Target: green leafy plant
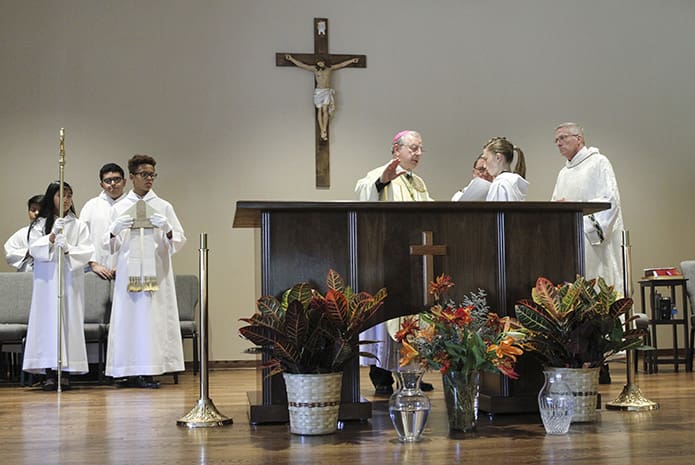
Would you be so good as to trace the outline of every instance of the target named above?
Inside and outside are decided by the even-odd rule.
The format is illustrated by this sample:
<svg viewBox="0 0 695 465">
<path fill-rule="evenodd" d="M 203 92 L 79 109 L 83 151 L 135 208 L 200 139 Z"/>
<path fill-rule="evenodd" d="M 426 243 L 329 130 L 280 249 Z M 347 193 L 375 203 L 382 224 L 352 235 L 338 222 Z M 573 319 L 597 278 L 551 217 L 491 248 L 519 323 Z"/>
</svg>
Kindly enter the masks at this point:
<svg viewBox="0 0 695 465">
<path fill-rule="evenodd" d="M 579 275 L 573 283 L 564 283 L 556 286 L 546 278 L 539 277 L 532 291 L 532 301 L 520 300 L 515 307 L 517 317 L 527 333 L 525 348 L 536 353 L 548 367 L 575 368 L 587 368 L 600 366 L 613 354 L 638 347 L 642 344 L 642 331 L 630 328 L 630 319 L 624 322 L 620 319 L 633 304 L 631 297 L 618 299 L 613 287 L 606 284 L 603 278 L 587 280 Z"/>
<path fill-rule="evenodd" d="M 337 272 L 331 269 L 327 274 L 326 283 L 327 290 L 325 296 L 305 282 L 297 284 L 283 293 L 281 300 L 273 296 L 263 296 L 257 302 L 257 311 L 249 318 L 241 318 L 248 325 L 239 329 L 241 335 L 258 346 L 250 352 L 265 352 L 271 356 L 264 366 L 271 369 L 270 375 L 282 372 L 309 374 L 329 373 L 342 371 L 346 363 L 358 356 L 376 358 L 373 354 L 359 351 L 359 344 L 372 344 L 377 341 L 359 341 L 359 334 L 366 328 L 366 324 L 382 305 L 387 293 L 384 287 L 374 295 L 365 292 L 354 293 Z"/>
</svg>

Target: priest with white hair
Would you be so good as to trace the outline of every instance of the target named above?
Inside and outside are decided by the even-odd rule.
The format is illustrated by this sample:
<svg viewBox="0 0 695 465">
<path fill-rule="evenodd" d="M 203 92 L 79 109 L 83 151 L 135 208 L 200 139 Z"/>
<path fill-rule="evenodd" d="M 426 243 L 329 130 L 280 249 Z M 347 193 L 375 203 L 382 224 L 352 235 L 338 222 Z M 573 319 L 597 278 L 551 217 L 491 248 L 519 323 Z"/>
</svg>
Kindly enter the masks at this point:
<svg viewBox="0 0 695 465">
<path fill-rule="evenodd" d="M 370 171 L 365 177 L 357 181 L 355 189 L 358 199 L 362 201 L 432 201 L 423 179 L 413 172 L 419 164 L 423 154 L 422 137 L 417 131 L 405 130 L 400 132 L 392 139 L 391 150 L 392 159 L 388 163 Z M 375 387 L 375 394 L 380 395 L 390 395 L 393 391 L 393 379 L 391 371 L 397 369 L 398 349 L 393 337 L 399 328 L 400 319 L 397 318 L 378 324 L 362 333 L 360 339 L 381 342 L 365 349 L 379 357 L 376 366 L 373 359 L 361 358 L 361 364 L 370 366 L 370 378 Z M 433 390 L 432 384 L 422 382 L 420 387 L 424 390 Z"/>
</svg>

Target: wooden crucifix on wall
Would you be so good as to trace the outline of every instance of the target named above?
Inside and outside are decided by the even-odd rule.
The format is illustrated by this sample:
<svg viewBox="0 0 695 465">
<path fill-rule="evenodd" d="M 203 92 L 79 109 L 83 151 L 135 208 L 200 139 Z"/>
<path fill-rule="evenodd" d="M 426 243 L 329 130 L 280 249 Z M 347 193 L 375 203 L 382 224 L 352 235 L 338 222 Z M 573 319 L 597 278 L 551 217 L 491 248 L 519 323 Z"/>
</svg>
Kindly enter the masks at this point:
<svg viewBox="0 0 695 465">
<path fill-rule="evenodd" d="M 316 187 L 330 187 L 329 150 L 329 121 L 332 114 L 335 110 L 334 91 L 330 81 L 332 71 L 348 67 L 366 68 L 366 55 L 332 54 L 328 53 L 328 20 L 324 18 L 314 18 L 314 54 L 284 52 L 276 53 L 276 66 L 295 66 L 313 73 L 315 84 L 313 99 L 316 113 L 315 124 L 316 149 L 315 153 L 316 161 Z"/>
</svg>

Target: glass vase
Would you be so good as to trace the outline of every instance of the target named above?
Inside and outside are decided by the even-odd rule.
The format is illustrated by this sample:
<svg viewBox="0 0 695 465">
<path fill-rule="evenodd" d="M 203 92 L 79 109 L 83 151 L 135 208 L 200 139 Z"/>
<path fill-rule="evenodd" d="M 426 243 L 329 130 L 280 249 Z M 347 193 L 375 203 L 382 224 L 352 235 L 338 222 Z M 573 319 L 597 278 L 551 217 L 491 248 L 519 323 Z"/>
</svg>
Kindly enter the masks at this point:
<svg viewBox="0 0 695 465">
<path fill-rule="evenodd" d="M 478 412 L 480 373 L 476 371 L 472 372 L 449 371 L 443 375 L 444 395 L 447 409 L 449 428 L 449 432 L 471 432 L 475 430 L 477 424 Z"/>
<path fill-rule="evenodd" d="M 425 371 L 421 369 L 409 369 L 396 371 L 397 383 L 397 389 L 389 399 L 389 412 L 391 420 L 396 430 L 400 442 L 415 442 L 420 441 L 431 409 L 431 401 L 420 389 L 420 383 Z"/>
<path fill-rule="evenodd" d="M 545 381 L 538 395 L 538 403 L 542 421 L 547 434 L 551 434 L 562 435 L 568 432 L 574 411 L 575 401 L 571 388 L 567 382 L 563 379 L 563 374 L 556 371 L 544 371 Z"/>
</svg>

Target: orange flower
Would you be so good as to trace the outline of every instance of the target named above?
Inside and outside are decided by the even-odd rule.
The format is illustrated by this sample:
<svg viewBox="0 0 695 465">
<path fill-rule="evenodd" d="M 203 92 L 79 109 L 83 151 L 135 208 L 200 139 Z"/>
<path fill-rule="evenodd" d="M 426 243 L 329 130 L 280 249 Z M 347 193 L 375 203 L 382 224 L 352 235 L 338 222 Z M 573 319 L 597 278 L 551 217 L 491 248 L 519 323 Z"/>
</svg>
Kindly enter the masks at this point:
<svg viewBox="0 0 695 465">
<path fill-rule="evenodd" d="M 428 342 L 432 342 L 436 334 L 435 326 L 431 325 L 426 328 L 418 333 L 418 337 L 422 337 L 423 338 Z"/>
<path fill-rule="evenodd" d="M 436 304 L 430 308 L 430 312 L 435 316 L 438 318 L 441 318 L 441 313 L 444 311 L 441 306 L 442 305 Z"/>
<path fill-rule="evenodd" d="M 412 360 L 419 355 L 418 351 L 413 348 L 409 343 L 404 340 L 402 342 L 400 365 L 402 367 L 406 366 L 411 363 Z"/>
<path fill-rule="evenodd" d="M 523 354 L 523 350 L 519 346 L 514 345 L 515 341 L 512 336 L 506 336 L 500 341 L 499 345 L 491 344 L 488 348 L 487 352 L 495 352 L 497 358 L 502 359 L 506 357 L 512 360 L 512 361 L 516 361 L 516 356 Z"/>
<path fill-rule="evenodd" d="M 443 274 L 435 278 L 435 282 L 430 282 L 428 288 L 428 293 L 434 296 L 435 300 L 439 300 L 440 295 L 444 293 L 449 289 L 455 285 L 451 276 Z"/>
<path fill-rule="evenodd" d="M 453 324 L 457 326 L 465 326 L 471 323 L 472 321 L 471 311 L 472 307 L 459 307 L 454 310 L 448 307 L 444 310 L 440 310 L 437 315 L 441 321 L 447 324 Z"/>
<path fill-rule="evenodd" d="M 455 323 L 459 325 L 459 326 L 464 325 L 468 325 L 472 322 L 473 318 L 472 319 L 471 313 L 472 307 L 471 306 L 467 307 L 461 307 L 456 309 L 455 314 Z"/>
<path fill-rule="evenodd" d="M 405 317 L 401 324 L 401 330 L 397 331 L 394 337 L 397 342 L 401 342 L 405 340 L 408 335 L 413 335 L 420 329 L 418 325 L 418 319 L 413 317 Z"/>
<path fill-rule="evenodd" d="M 496 364 L 497 369 L 502 373 L 512 379 L 519 379 L 519 374 L 515 370 L 510 359 L 504 359 Z"/>
</svg>

